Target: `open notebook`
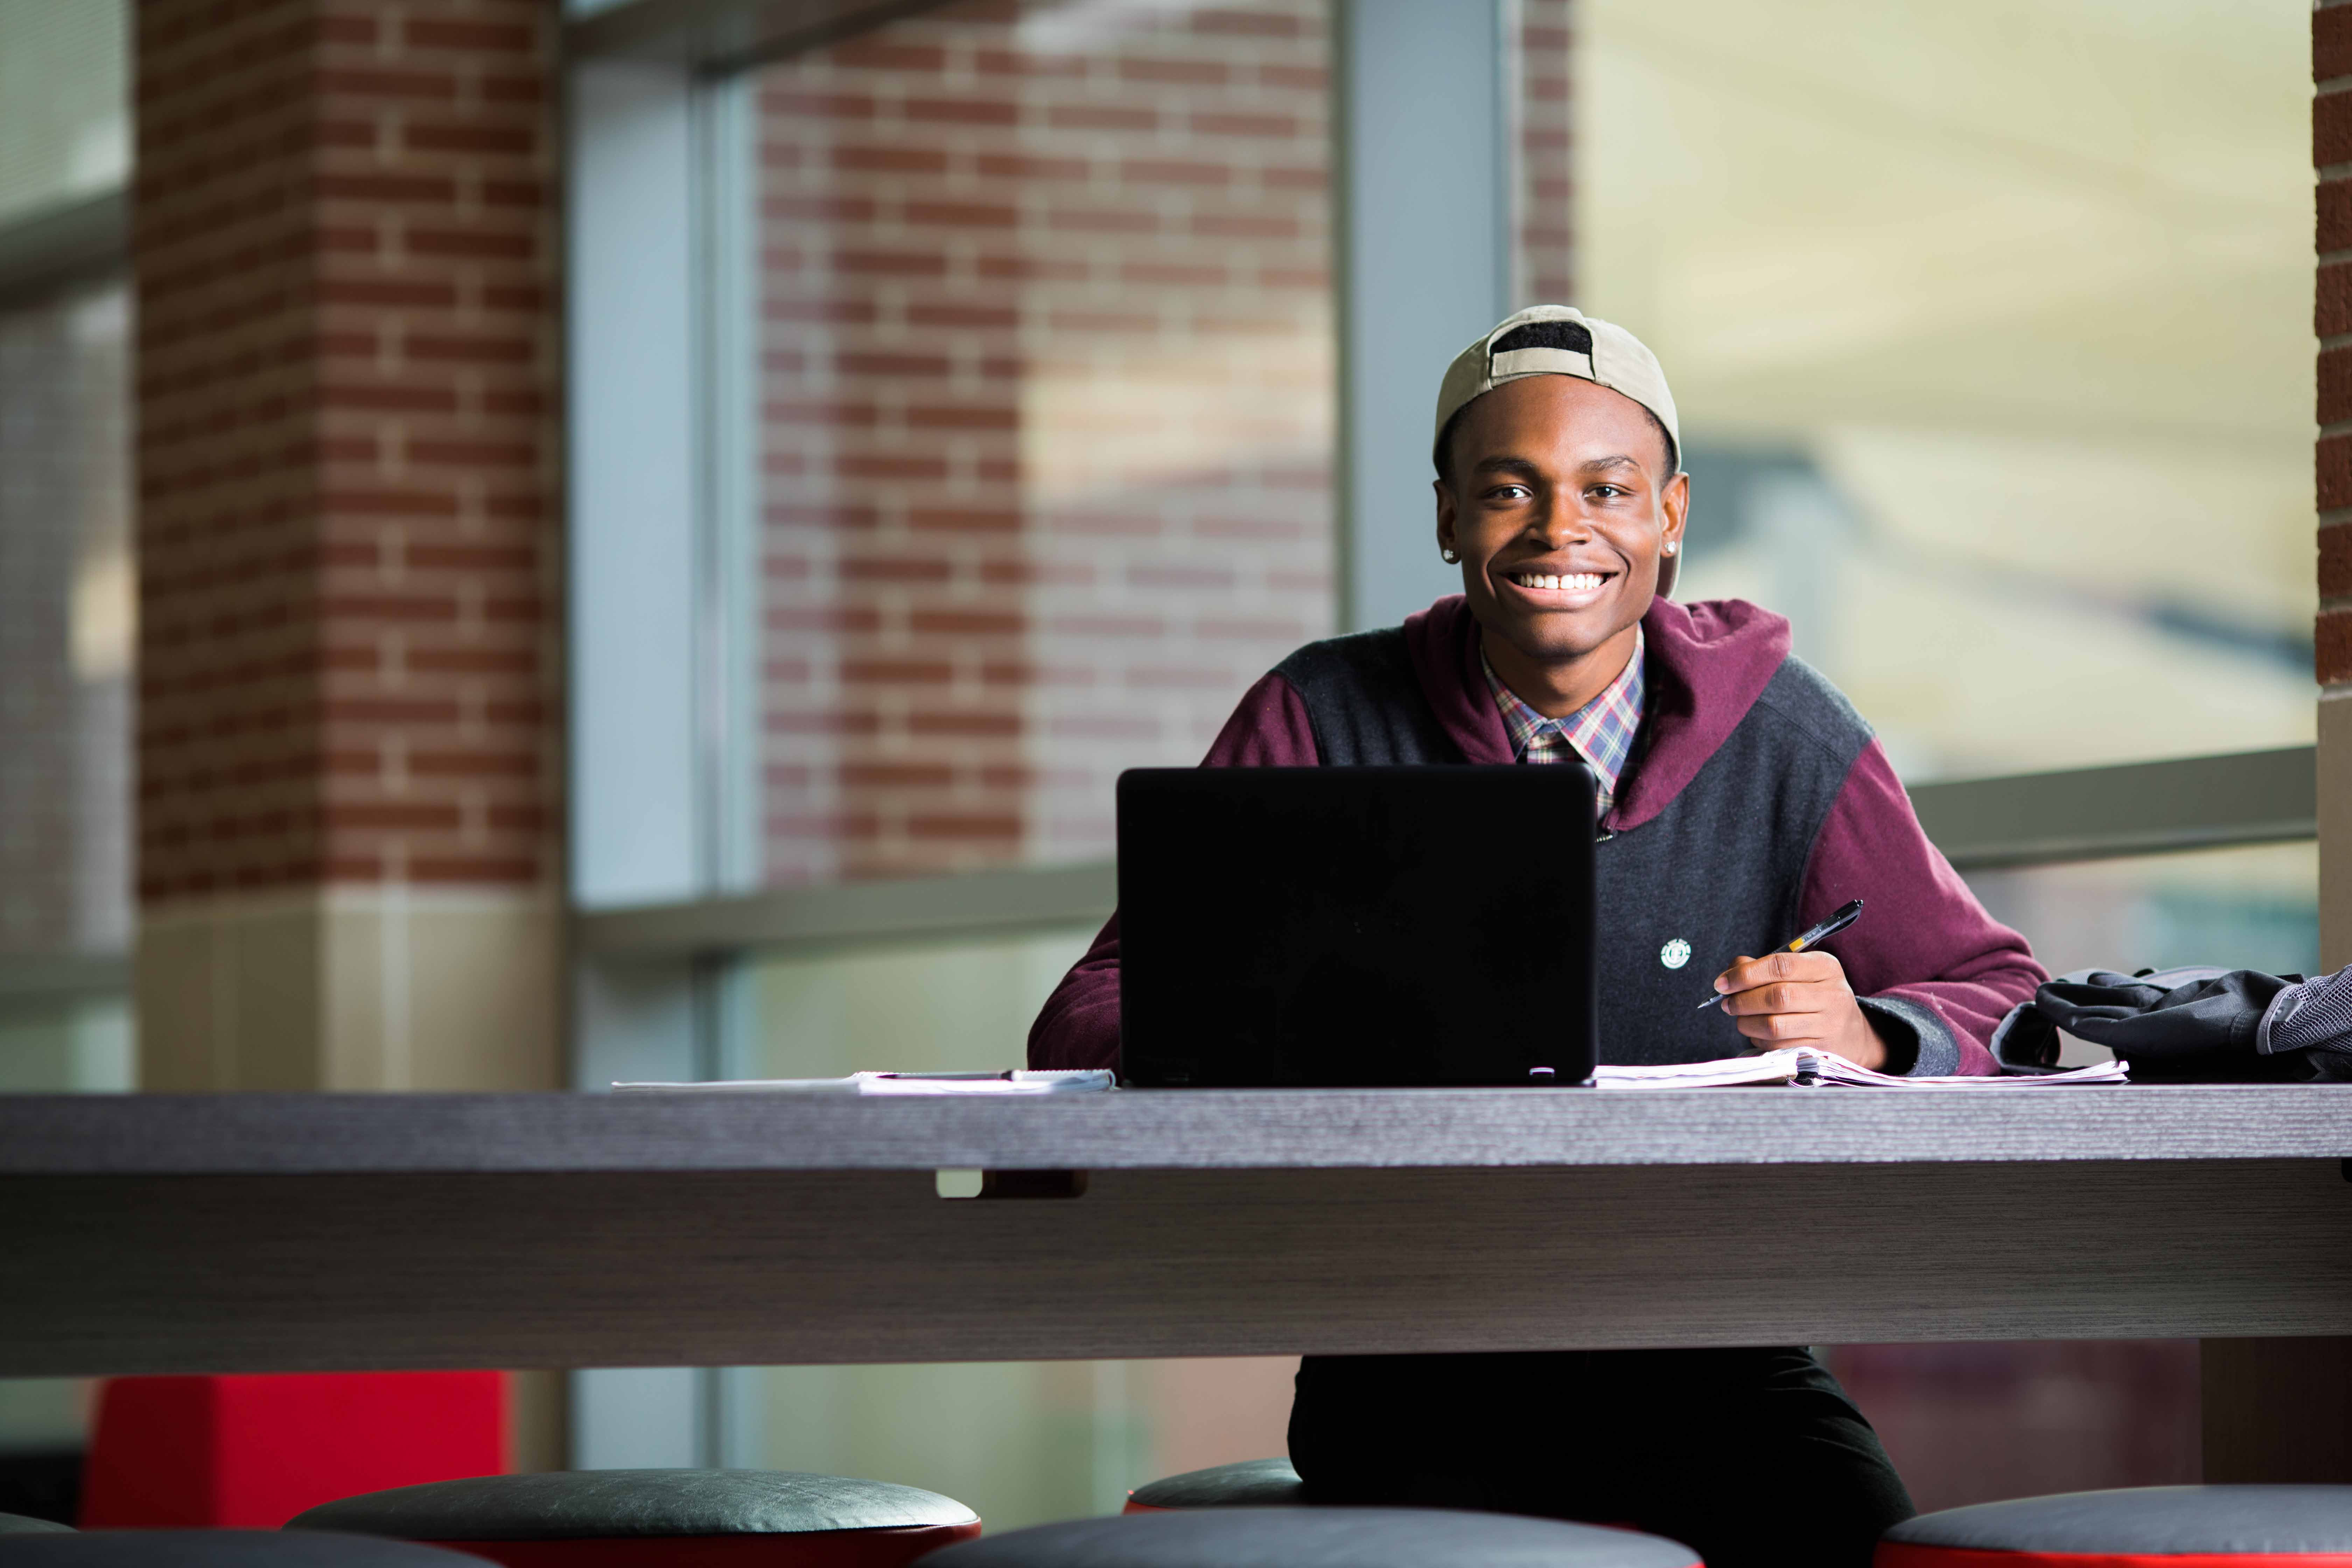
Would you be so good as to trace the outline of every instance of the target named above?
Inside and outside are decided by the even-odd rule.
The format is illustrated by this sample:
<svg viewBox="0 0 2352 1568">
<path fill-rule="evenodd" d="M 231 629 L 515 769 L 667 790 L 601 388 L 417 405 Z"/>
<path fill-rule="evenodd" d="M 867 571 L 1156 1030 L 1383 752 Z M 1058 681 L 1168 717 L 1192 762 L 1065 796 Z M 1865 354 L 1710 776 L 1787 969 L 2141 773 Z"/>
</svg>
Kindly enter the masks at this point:
<svg viewBox="0 0 2352 1568">
<path fill-rule="evenodd" d="M 1827 1052 L 1799 1047 L 1696 1063 L 1656 1066 L 1601 1066 L 1595 1069 L 1595 1086 L 1603 1089 L 1667 1089 L 1764 1084 L 1819 1085 L 1938 1089 L 2003 1090 L 2128 1083 L 2125 1063 L 2114 1060 L 2047 1075 L 1988 1077 L 1942 1076 L 1901 1077 L 1871 1070 Z"/>
</svg>

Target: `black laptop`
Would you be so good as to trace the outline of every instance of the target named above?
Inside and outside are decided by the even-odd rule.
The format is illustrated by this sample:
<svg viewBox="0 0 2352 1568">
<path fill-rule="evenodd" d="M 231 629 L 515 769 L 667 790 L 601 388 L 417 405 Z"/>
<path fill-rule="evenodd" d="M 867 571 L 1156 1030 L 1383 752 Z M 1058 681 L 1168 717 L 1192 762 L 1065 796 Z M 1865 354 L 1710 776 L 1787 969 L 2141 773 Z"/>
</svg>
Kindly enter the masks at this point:
<svg viewBox="0 0 2352 1568">
<path fill-rule="evenodd" d="M 1150 1087 L 1496 1085 L 1575 1084 L 1589 1080 L 1597 1052 L 1593 899 L 1594 778 L 1583 765 L 1131 770 L 1118 780 L 1118 816 L 1123 1079 Z"/>
</svg>

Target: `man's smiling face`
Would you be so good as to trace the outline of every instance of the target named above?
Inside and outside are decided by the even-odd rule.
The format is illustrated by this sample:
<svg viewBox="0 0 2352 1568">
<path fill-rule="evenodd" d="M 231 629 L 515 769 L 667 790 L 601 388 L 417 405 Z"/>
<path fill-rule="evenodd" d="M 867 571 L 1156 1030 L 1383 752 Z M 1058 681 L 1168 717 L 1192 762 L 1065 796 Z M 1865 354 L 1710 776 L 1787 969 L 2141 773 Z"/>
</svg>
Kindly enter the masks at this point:
<svg viewBox="0 0 2352 1568">
<path fill-rule="evenodd" d="M 1670 473 L 1665 437 L 1643 407 L 1622 395 L 1573 376 L 1545 374 L 1508 382 L 1468 404 L 1451 436 L 1451 479 L 1436 482 L 1438 543 L 1460 553 L 1465 596 L 1486 635 L 1490 663 L 1526 700 L 1547 707 L 1507 666 L 1544 670 L 1564 691 L 1586 685 L 1570 671 L 1622 638 L 1629 653 L 1633 629 L 1655 596 L 1661 547 L 1681 539 L 1688 494 L 1686 476 Z M 1612 679 L 1623 661 L 1618 658 L 1599 682 Z"/>
</svg>

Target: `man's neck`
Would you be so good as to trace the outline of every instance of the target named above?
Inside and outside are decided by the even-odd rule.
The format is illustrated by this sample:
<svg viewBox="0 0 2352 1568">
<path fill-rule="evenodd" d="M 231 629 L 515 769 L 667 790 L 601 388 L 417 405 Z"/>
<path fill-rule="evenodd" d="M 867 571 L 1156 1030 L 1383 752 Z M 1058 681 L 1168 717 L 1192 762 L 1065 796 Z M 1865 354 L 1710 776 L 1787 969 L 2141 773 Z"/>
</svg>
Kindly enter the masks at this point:
<svg viewBox="0 0 2352 1568">
<path fill-rule="evenodd" d="M 1588 705 L 1624 672 L 1638 643 L 1639 624 L 1626 628 L 1586 654 L 1567 661 L 1549 662 L 1532 659 L 1503 638 L 1481 633 L 1483 653 L 1496 677 L 1520 700 L 1548 719 L 1564 719 Z"/>
</svg>

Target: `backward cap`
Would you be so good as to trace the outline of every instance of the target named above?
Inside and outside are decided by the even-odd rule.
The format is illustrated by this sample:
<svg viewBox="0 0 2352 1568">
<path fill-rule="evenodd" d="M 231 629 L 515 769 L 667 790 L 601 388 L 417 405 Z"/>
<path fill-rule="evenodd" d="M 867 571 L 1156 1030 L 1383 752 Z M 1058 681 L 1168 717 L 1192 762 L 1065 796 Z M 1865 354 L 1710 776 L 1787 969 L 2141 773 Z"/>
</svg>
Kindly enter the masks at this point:
<svg viewBox="0 0 2352 1568">
<path fill-rule="evenodd" d="M 1538 304 L 1515 313 L 1467 346 L 1453 360 L 1443 379 L 1436 406 L 1433 440 L 1442 436 L 1449 420 L 1464 405 L 1507 382 L 1538 374 L 1567 374 L 1587 380 L 1627 396 L 1654 413 L 1680 450 L 1678 416 L 1662 368 L 1654 353 L 1629 331 L 1569 306 Z M 1493 345 L 1522 327 L 1552 322 L 1570 323 L 1581 329 L 1589 345 L 1582 352 L 1571 347 L 1522 347 L 1496 353 Z"/>
<path fill-rule="evenodd" d="M 1466 405 L 1503 384 L 1534 375 L 1560 374 L 1581 378 L 1622 395 L 1649 410 L 1666 430 L 1678 461 L 1683 446 L 1675 406 L 1660 363 L 1645 344 L 1625 329 L 1564 305 L 1535 305 L 1510 315 L 1456 355 L 1444 374 L 1437 399 L 1433 440 L 1433 460 L 1443 466 L 1434 444 L 1443 439 L 1449 421 Z M 1549 323 L 1567 323 L 1569 346 L 1528 346 L 1496 351 L 1495 345 L 1519 329 Z M 1662 558 L 1658 593 L 1670 595 L 1679 569 L 1675 556 Z"/>
</svg>

